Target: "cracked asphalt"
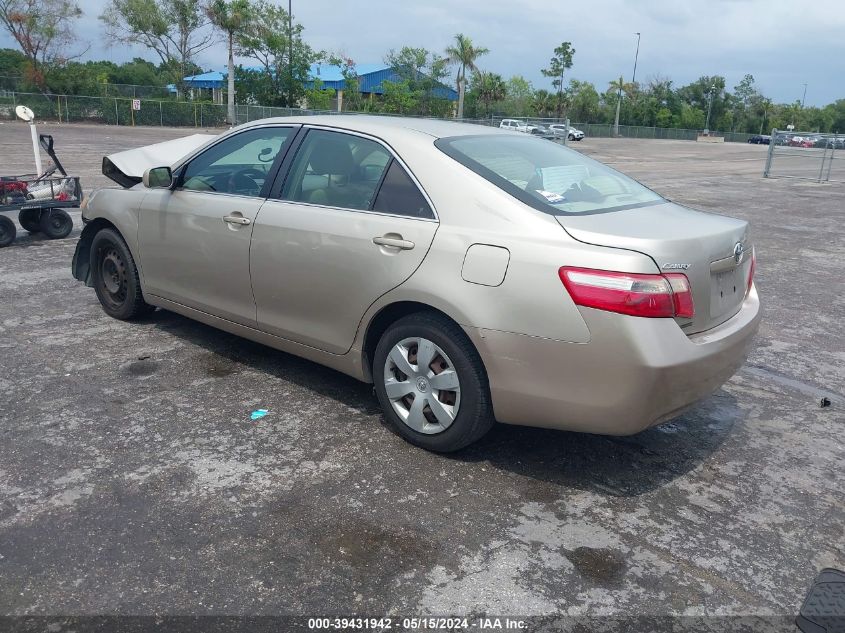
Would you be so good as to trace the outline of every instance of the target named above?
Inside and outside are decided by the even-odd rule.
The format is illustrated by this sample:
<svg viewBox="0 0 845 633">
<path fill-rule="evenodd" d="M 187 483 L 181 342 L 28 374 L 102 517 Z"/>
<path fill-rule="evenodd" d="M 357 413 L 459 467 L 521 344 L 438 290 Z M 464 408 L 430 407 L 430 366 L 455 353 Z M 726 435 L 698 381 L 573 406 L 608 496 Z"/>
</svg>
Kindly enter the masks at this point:
<svg viewBox="0 0 845 633">
<path fill-rule="evenodd" d="M 498 425 L 482 442 L 454 456 L 432 455 L 405 443 L 385 426 L 371 387 L 312 363 L 257 345 L 161 310 L 137 324 L 106 318 L 91 290 L 72 279 L 69 266 L 82 221 L 66 240 L 48 241 L 21 231 L 15 244 L 0 251 L 0 615 L 185 614 L 414 615 L 795 615 L 815 575 L 824 567 L 845 568 L 845 446 L 845 185 L 761 178 L 766 147 L 674 141 L 587 139 L 575 148 L 610 163 L 681 204 L 750 220 L 758 255 L 757 281 L 765 316 L 748 364 L 719 391 L 673 422 L 635 436 L 614 438 Z M 45 124 L 68 171 L 82 176 L 86 191 L 108 182 L 98 173 L 102 154 L 184 135 L 192 130 Z M 0 124 L 0 175 L 27 171 L 33 159 L 25 124 Z M 270 413 L 254 422 L 249 413 L 259 407 Z"/>
</svg>

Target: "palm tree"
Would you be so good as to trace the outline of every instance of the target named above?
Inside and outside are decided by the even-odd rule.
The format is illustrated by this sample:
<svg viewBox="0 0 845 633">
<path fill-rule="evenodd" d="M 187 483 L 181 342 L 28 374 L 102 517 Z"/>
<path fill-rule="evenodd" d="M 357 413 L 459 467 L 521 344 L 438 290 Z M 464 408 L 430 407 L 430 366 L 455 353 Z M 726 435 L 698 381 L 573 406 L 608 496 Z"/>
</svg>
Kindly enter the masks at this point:
<svg viewBox="0 0 845 633">
<path fill-rule="evenodd" d="M 548 116 L 551 111 L 555 109 L 554 100 L 554 96 L 548 91 L 544 89 L 539 89 L 534 92 L 532 105 L 537 116 L 544 117 Z"/>
<path fill-rule="evenodd" d="M 488 53 L 490 49 L 474 46 L 471 39 L 460 33 L 455 36 L 455 45 L 447 47 L 446 52 L 447 57 L 451 63 L 455 63 L 460 64 L 457 79 L 457 85 L 459 94 L 457 118 L 463 118 L 464 100 L 466 85 L 466 70 L 477 71 L 475 63 L 476 59 L 481 56 Z"/>
<path fill-rule="evenodd" d="M 507 95 L 507 90 L 505 82 L 501 76 L 497 74 L 478 71 L 473 78 L 473 87 L 477 91 L 479 100 L 485 104 L 485 115 L 491 114 L 491 104 L 503 100 Z"/>
<path fill-rule="evenodd" d="M 228 41 L 228 118 L 230 124 L 235 124 L 235 109 L 234 58 L 233 60 L 235 34 L 241 30 L 247 23 L 249 19 L 250 7 L 249 0 L 211 0 L 206 9 L 206 14 L 215 27 L 226 34 Z"/>
<path fill-rule="evenodd" d="M 622 97 L 623 93 L 630 94 L 634 88 L 633 84 L 624 82 L 622 75 L 619 79 L 610 82 L 610 90 L 617 92 L 617 99 L 614 128 L 614 136 L 619 136 L 619 120 Z"/>
</svg>

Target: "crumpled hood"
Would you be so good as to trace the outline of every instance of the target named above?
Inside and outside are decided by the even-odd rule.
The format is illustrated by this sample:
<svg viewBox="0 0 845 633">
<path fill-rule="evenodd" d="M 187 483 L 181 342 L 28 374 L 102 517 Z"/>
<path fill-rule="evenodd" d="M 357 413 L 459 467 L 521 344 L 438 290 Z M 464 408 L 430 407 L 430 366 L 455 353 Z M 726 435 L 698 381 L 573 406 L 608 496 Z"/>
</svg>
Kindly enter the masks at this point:
<svg viewBox="0 0 845 633">
<path fill-rule="evenodd" d="M 183 158 L 212 139 L 217 135 L 201 134 L 196 134 L 109 155 L 103 158 L 102 173 L 107 177 L 124 187 L 129 188 L 142 181 L 143 172 L 152 167 L 169 166 L 174 166 Z"/>
</svg>

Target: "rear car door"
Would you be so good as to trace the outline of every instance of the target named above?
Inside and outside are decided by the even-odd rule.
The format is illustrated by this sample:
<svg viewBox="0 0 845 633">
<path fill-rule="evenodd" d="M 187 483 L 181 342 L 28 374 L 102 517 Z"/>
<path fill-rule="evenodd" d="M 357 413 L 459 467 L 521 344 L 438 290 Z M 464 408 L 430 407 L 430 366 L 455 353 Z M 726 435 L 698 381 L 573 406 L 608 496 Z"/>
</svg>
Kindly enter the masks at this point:
<svg viewBox="0 0 845 633">
<path fill-rule="evenodd" d="M 430 203 L 399 158 L 382 141 L 362 135 L 314 128 L 307 131 L 293 158 L 284 181 L 278 184 L 256 218 L 251 247 L 251 274 L 260 330 L 339 355 L 349 350 L 363 314 L 377 298 L 406 280 L 421 265 L 439 225 Z"/>
<path fill-rule="evenodd" d="M 249 250 L 254 221 L 271 185 L 272 177 L 286 147 L 298 126 L 270 126 L 250 129 L 225 138 L 194 157 L 177 174 L 174 189 L 152 189 L 143 200 L 139 215 L 139 238 L 145 292 L 242 324 L 255 326 L 255 305 L 250 283 Z"/>
</svg>

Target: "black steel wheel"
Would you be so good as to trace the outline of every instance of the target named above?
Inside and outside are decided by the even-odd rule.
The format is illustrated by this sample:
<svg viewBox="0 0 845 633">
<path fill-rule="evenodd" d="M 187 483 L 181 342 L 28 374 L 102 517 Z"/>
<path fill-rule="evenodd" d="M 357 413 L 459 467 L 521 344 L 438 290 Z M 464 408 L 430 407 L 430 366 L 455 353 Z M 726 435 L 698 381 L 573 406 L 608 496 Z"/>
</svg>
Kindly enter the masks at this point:
<svg viewBox="0 0 845 633">
<path fill-rule="evenodd" d="M 40 228 L 44 235 L 50 239 L 60 239 L 68 236 L 73 228 L 73 222 L 71 217 L 67 212 L 62 209 L 46 209 L 41 212 L 41 216 L 39 224 Z"/>
<path fill-rule="evenodd" d="M 121 236 L 114 229 L 101 229 L 94 237 L 91 244 L 91 269 L 95 291 L 103 309 L 108 315 L 121 320 L 132 320 L 152 311 L 154 307 L 146 303 L 143 298 L 138 271 L 133 258 Z"/>
<path fill-rule="evenodd" d="M 41 230 L 40 223 L 41 209 L 27 209 L 19 211 L 18 220 L 21 226 L 30 233 L 36 233 Z"/>
<path fill-rule="evenodd" d="M 6 216 L 0 216 L 0 247 L 5 247 L 9 245 L 14 241 L 16 233 L 16 228 L 14 222 Z"/>
</svg>

